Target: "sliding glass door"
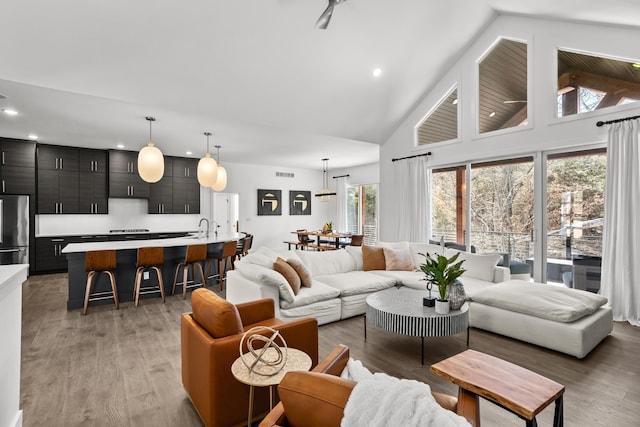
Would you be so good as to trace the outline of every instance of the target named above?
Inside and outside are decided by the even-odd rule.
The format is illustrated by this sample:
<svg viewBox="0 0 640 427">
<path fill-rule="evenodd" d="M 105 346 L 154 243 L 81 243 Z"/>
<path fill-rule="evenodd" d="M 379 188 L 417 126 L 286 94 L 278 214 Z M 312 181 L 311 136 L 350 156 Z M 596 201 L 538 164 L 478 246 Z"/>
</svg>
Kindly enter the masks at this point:
<svg viewBox="0 0 640 427">
<path fill-rule="evenodd" d="M 604 199 L 606 160 L 606 153 L 604 149 L 567 153 L 551 154 L 547 156 L 546 171 L 547 201 L 546 205 L 547 227 L 547 267 L 546 272 L 547 282 L 597 292 L 600 285 L 600 269 L 602 253 L 602 234 L 604 218 Z"/>
</svg>

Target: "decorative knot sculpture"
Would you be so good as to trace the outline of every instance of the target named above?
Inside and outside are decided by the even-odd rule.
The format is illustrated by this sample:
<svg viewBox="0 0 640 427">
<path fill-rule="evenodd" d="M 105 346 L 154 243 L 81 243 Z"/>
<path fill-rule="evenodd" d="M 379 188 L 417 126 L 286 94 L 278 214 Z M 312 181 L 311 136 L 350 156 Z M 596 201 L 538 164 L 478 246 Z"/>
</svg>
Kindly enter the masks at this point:
<svg viewBox="0 0 640 427">
<path fill-rule="evenodd" d="M 264 326 L 257 326 L 250 329 L 244 333 L 239 345 L 240 358 L 250 372 L 265 376 L 272 376 L 278 374 L 286 364 L 288 356 L 288 350 L 286 342 L 282 336 L 277 330 Z M 243 354 L 245 340 L 248 352 Z M 257 344 L 262 342 L 262 347 Z"/>
</svg>

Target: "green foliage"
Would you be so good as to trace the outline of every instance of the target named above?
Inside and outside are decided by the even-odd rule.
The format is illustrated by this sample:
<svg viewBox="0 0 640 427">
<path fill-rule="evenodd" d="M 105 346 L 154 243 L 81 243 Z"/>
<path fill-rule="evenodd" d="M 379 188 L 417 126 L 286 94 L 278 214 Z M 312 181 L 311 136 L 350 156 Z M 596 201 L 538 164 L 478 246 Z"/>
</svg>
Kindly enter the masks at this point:
<svg viewBox="0 0 640 427">
<path fill-rule="evenodd" d="M 428 253 L 426 254 L 419 254 L 426 257 L 426 262 L 420 266 L 421 270 L 425 273 L 427 282 L 437 286 L 440 297 L 440 300 L 445 300 L 448 286 L 453 283 L 466 271 L 462 266 L 464 260 L 457 262 L 460 252 L 449 258 L 443 255 L 436 255 L 435 257 Z"/>
</svg>

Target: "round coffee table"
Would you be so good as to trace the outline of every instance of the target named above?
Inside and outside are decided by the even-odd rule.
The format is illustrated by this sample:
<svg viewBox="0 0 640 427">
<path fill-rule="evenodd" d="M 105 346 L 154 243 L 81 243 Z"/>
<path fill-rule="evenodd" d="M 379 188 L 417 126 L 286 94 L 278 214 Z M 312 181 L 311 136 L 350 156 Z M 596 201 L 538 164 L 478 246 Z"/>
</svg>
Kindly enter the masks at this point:
<svg viewBox="0 0 640 427">
<path fill-rule="evenodd" d="M 311 368 L 312 362 L 310 357 L 302 351 L 294 348 L 287 348 L 288 357 L 284 367 L 277 374 L 269 376 L 258 374 L 249 370 L 240 357 L 235 360 L 231 367 L 232 373 L 237 380 L 250 386 L 248 417 L 248 426 L 252 424 L 253 412 L 254 387 L 269 387 L 270 401 L 270 409 L 273 409 L 273 386 L 278 385 L 287 372 L 298 371 L 307 371 Z M 265 353 L 266 359 L 273 359 L 276 350 L 273 348 L 268 348 Z M 255 358 L 250 354 L 244 354 L 249 365 Z"/>
<path fill-rule="evenodd" d="M 467 302 L 458 310 L 453 310 L 446 314 L 437 314 L 434 307 L 427 307 L 423 305 L 423 299 L 426 295 L 426 291 L 417 290 L 405 287 L 387 289 L 368 296 L 365 301 L 367 305 L 364 324 L 364 332 L 366 340 L 366 331 L 367 321 L 373 325 L 387 331 L 410 336 L 420 336 L 422 340 L 421 351 L 421 361 L 424 365 L 424 337 L 445 336 L 453 335 L 467 330 L 467 347 L 469 343 L 469 327 L 468 306 Z"/>
</svg>

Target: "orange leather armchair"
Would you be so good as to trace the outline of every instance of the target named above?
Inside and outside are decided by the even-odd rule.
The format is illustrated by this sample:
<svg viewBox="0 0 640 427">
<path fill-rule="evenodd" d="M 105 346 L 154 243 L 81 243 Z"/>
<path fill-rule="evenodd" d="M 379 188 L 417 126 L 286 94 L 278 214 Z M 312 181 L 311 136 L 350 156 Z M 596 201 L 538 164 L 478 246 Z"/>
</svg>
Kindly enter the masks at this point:
<svg viewBox="0 0 640 427">
<path fill-rule="evenodd" d="M 286 374 L 278 387 L 278 392 L 281 400 L 263 420 L 258 427 L 338 427 L 344 414 L 344 409 L 355 383 L 339 377 L 349 358 L 349 348 L 343 345 L 339 345 L 310 372 L 291 372 Z M 450 410 L 466 418 L 472 426 L 479 425 L 479 409 L 476 402 L 459 402 L 455 397 L 439 393 L 432 392 L 435 399 L 443 408 Z"/>
<path fill-rule="evenodd" d="M 308 318 L 285 322 L 274 317 L 274 301 L 268 298 L 236 305 L 224 300 L 208 289 L 201 288 L 192 292 L 192 312 L 181 315 L 182 377 L 183 385 L 204 424 L 209 427 L 224 427 L 245 424 L 248 411 L 249 386 L 236 381 L 231 372 L 231 365 L 239 356 L 239 345 L 244 331 L 259 325 L 266 326 L 279 330 L 289 346 L 303 351 L 311 357 L 313 367 L 318 363 L 318 327 L 316 319 Z M 262 417 L 269 409 L 269 397 L 268 388 L 255 388 L 254 413 Z"/>
</svg>

